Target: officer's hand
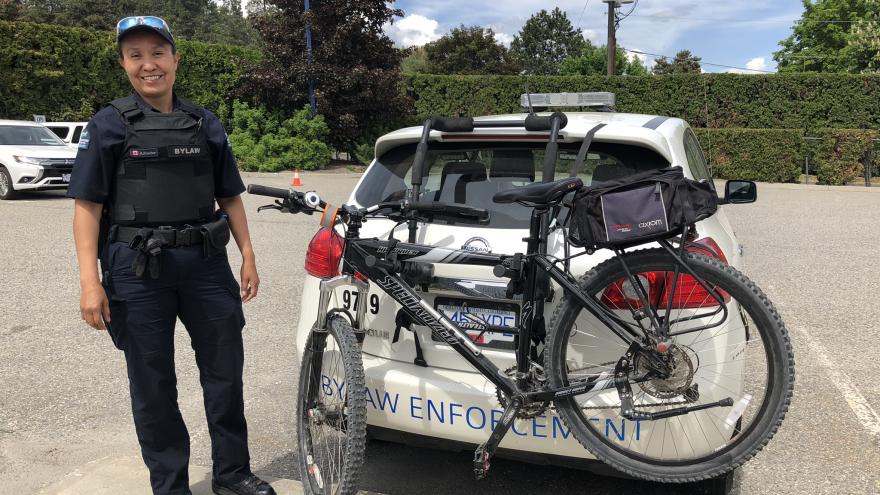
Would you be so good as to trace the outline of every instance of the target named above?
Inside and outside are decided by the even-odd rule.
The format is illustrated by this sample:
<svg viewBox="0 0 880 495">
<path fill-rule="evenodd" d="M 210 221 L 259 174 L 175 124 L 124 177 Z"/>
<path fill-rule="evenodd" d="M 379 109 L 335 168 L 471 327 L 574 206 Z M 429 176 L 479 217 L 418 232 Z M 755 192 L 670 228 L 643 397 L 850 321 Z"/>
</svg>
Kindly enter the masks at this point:
<svg viewBox="0 0 880 495">
<path fill-rule="evenodd" d="M 241 284 L 241 296 L 242 302 L 247 302 L 256 297 L 260 281 L 253 259 L 245 259 L 242 264 L 240 274 Z"/>
<path fill-rule="evenodd" d="M 109 322 L 110 318 L 109 302 L 104 289 L 99 282 L 82 288 L 80 306 L 82 319 L 93 328 L 100 330 L 106 330 L 105 326 L 102 320 Z"/>
</svg>

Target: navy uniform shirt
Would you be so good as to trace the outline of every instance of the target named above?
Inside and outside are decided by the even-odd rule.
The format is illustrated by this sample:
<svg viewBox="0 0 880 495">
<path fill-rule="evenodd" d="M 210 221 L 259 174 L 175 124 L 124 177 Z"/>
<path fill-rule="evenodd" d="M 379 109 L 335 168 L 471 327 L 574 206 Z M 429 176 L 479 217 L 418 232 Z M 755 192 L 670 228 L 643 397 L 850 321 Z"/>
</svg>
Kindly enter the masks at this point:
<svg viewBox="0 0 880 495">
<path fill-rule="evenodd" d="M 108 105 L 102 109 L 90 120 L 79 141 L 79 147 L 71 177 L 67 196 L 102 204 L 108 202 L 111 194 L 117 165 L 121 160 L 122 149 L 126 134 L 124 122 L 116 109 Z M 216 115 L 202 107 L 203 119 L 202 127 L 205 133 L 214 165 L 215 197 L 224 198 L 238 195 L 245 191 L 235 158 L 223 127 Z M 137 104 L 145 112 L 158 112 L 141 98 L 138 94 L 134 93 Z M 175 97 L 173 103 L 175 109 L 179 107 L 179 100 Z"/>
</svg>

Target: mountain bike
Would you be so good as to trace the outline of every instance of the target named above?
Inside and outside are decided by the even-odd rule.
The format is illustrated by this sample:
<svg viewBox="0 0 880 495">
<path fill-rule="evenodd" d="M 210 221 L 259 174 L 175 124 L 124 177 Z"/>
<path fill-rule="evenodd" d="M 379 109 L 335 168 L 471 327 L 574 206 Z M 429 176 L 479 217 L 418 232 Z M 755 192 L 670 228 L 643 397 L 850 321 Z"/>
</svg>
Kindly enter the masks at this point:
<svg viewBox="0 0 880 495">
<path fill-rule="evenodd" d="M 495 195 L 495 202 L 518 203 L 532 207 L 526 253 L 507 254 L 480 253 L 414 243 L 413 225 L 452 219 L 460 223 L 486 223 L 487 211 L 461 204 L 405 199 L 366 207 L 329 205 L 316 194 L 250 184 L 249 193 L 278 198 L 275 204 L 261 207 L 291 213 L 322 213 L 321 224 L 332 232 L 335 225 L 344 229 L 344 237 L 334 233 L 332 248 L 341 253 L 341 274 L 321 280 L 318 315 L 304 350 L 299 382 L 297 422 L 300 468 L 307 493 L 354 493 L 365 454 L 366 395 L 359 343 L 363 339 L 366 304 L 359 304 L 354 315 L 328 304 L 335 288 L 353 284 L 362 295 L 374 283 L 396 302 L 412 324 L 425 326 L 497 388 L 503 413 L 486 441 L 474 451 L 474 475 L 479 479 L 487 477 L 492 456 L 517 418 L 531 418 L 551 410 L 565 422 L 573 437 L 596 457 L 630 476 L 664 482 L 688 482 L 718 477 L 738 467 L 759 452 L 779 428 L 791 401 L 795 362 L 788 333 L 777 311 L 759 288 L 712 249 L 694 242 L 693 224 L 670 237 L 614 249 L 614 256 L 577 278 L 568 271 L 568 260 L 587 251 L 560 259 L 548 254 L 547 240 L 567 197 L 584 186 L 577 176 L 506 190 Z M 521 316 L 516 329 L 495 326 L 470 315 L 487 332 L 515 333 L 516 370 L 499 369 L 459 326 L 420 297 L 420 288 L 431 281 L 435 263 L 492 266 L 495 276 L 509 280 L 508 294 L 520 298 Z M 409 241 L 360 237 L 361 224 L 376 216 L 411 225 Z M 644 441 L 620 440 L 608 435 L 606 420 L 632 421 Z M 480 123 L 440 119 L 426 122 L 425 128 L 472 129 Z M 543 324 L 544 304 L 553 297 L 561 297 L 549 325 Z M 561 123 L 554 116 L 539 123 L 557 133 Z M 419 176 L 425 148 L 417 153 L 414 176 Z M 427 132 L 418 146 L 427 145 Z"/>
</svg>

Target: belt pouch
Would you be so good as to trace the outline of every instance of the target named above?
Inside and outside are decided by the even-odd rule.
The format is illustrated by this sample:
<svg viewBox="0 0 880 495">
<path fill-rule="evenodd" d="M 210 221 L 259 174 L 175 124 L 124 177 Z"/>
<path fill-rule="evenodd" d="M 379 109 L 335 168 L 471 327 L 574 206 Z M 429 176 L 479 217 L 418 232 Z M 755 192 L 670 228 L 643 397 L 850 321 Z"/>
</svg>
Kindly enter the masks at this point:
<svg viewBox="0 0 880 495">
<path fill-rule="evenodd" d="M 204 253 L 206 257 L 214 256 L 224 254 L 226 250 L 225 246 L 227 245 L 230 239 L 230 230 L 226 216 L 221 216 L 218 220 L 202 225 L 200 229 L 203 235 L 203 241 Z"/>
</svg>

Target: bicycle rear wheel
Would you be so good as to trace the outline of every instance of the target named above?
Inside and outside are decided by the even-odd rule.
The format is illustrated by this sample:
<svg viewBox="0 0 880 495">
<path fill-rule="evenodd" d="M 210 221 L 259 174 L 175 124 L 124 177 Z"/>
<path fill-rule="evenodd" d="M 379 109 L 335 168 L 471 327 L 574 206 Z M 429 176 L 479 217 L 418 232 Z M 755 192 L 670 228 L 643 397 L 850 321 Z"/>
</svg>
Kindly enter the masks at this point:
<svg viewBox="0 0 880 495">
<path fill-rule="evenodd" d="M 300 469 L 304 491 L 308 494 L 352 494 L 356 492 L 361 468 L 363 464 L 366 438 L 366 394 L 364 373 L 360 350 L 353 330 L 341 316 L 328 319 L 326 332 L 312 331 L 305 346 L 299 380 L 297 422 Z"/>
<path fill-rule="evenodd" d="M 566 296 L 555 311 L 548 340 L 547 369 L 551 386 L 561 387 L 583 383 L 593 388 L 587 393 L 555 401 L 556 409 L 578 441 L 600 459 L 619 470 L 640 478 L 668 482 L 687 482 L 717 477 L 738 467 L 762 449 L 777 430 L 789 406 L 793 388 L 794 366 L 790 340 L 781 318 L 766 297 L 749 279 L 723 261 L 694 253 L 686 253 L 684 260 L 707 285 L 709 291 L 689 275 L 680 275 L 673 286 L 675 260 L 663 249 L 650 249 L 624 254 L 625 262 L 643 290 L 642 297 L 616 257 L 601 264 L 579 279 L 579 286 L 586 296 L 598 302 L 606 314 L 637 333 L 652 332 L 647 305 L 655 310 L 659 321 L 668 320 L 670 329 L 669 350 L 663 355 L 673 363 L 671 373 L 663 378 L 651 373 L 647 358 L 638 356 L 626 365 L 630 379 L 641 376 L 645 381 L 630 384 L 636 411 L 655 412 L 732 399 L 733 406 L 718 406 L 658 420 L 629 421 L 622 416 L 620 397 L 612 374 L 629 347 L 570 296 Z"/>
</svg>

